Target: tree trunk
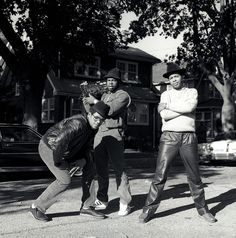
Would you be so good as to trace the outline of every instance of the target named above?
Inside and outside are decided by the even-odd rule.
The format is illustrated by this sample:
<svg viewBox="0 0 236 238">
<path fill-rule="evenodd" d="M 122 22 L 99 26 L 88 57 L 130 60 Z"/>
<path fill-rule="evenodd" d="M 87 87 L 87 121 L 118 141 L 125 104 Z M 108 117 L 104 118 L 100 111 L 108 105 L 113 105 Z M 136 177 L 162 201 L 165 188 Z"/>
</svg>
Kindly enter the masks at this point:
<svg viewBox="0 0 236 238">
<path fill-rule="evenodd" d="M 23 89 L 24 102 L 23 109 L 24 114 L 22 123 L 30 126 L 36 130 L 38 130 L 38 124 L 41 123 L 42 98 L 45 84 L 47 72 L 47 69 L 40 67 L 40 65 L 35 63 L 33 63 L 30 68 L 29 66 L 27 74 L 24 72 L 28 69 L 24 68 Z"/>
<path fill-rule="evenodd" d="M 222 124 L 222 128 L 224 132 L 228 132 L 232 130 L 234 130 L 234 124 L 235 110 L 235 106 L 232 93 L 233 81 L 231 78 L 223 76 L 222 78 L 223 82 L 223 84 L 213 75 L 209 75 L 208 77 L 212 83 L 220 93 L 223 99 L 222 113 L 221 116 Z M 225 75 L 226 75 L 226 73 L 222 74 Z"/>
<path fill-rule="evenodd" d="M 30 88 L 29 87 L 29 92 L 25 93 L 24 98 L 23 113 L 24 111 L 23 120 L 22 124 L 28 125 L 33 128 L 33 129 L 38 130 L 38 124 L 39 124 L 41 120 L 40 121 L 41 108 L 41 104 L 38 97 L 39 97 L 38 95 L 34 94 L 32 89 Z"/>
<path fill-rule="evenodd" d="M 235 110 L 235 106 L 233 100 L 231 100 L 231 98 L 226 97 L 228 98 L 223 98 L 224 102 L 223 101 L 222 112 L 222 127 L 224 132 L 228 132 L 232 130 L 234 130 L 234 124 Z"/>
</svg>

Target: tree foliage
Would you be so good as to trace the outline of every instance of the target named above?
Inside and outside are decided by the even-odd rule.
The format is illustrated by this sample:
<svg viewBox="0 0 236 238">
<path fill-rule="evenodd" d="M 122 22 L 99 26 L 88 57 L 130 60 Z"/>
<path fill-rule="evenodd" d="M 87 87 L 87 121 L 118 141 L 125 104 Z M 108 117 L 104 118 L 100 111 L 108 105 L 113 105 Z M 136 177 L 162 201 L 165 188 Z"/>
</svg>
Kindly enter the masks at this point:
<svg viewBox="0 0 236 238">
<path fill-rule="evenodd" d="M 131 25 L 130 39 L 135 39 L 137 32 L 145 26 L 147 28 L 154 25 L 154 29 L 161 28 L 161 34 L 167 37 L 177 38 L 181 33 L 183 36 L 183 43 L 178 49 L 177 56 L 170 56 L 168 60 L 174 60 L 178 63 L 187 63 L 187 69 L 195 75 L 197 75 L 201 78 L 208 78 L 220 93 L 224 101 L 222 112 L 223 129 L 226 131 L 234 129 L 235 100 L 234 96 L 235 88 L 236 52 L 235 45 L 236 23 L 236 2 L 232 0 L 193 0 L 160 0 L 153 5 L 146 9 L 149 19 L 146 19 L 140 18 Z M 149 16 L 153 15 L 148 10 L 155 11 L 154 9 L 158 9 L 158 15 L 155 20 Z"/>
<path fill-rule="evenodd" d="M 25 116 L 24 121 L 28 124 L 37 125 L 40 119 L 41 100 L 47 73 L 50 69 L 58 67 L 58 54 L 67 59 L 66 63 L 71 64 L 75 59 L 84 61 L 88 60 L 95 54 L 103 55 L 115 50 L 118 47 L 125 47 L 128 43 L 144 37 L 151 32 L 153 28 L 138 31 L 140 35 L 132 39 L 129 36 L 129 32 L 123 31 L 120 28 L 121 17 L 123 13 L 132 9 L 138 12 L 140 7 L 140 17 L 145 16 L 145 1 L 132 1 L 128 0 L 124 1 L 112 0 L 11 0 L 13 1 L 2 0 L 0 6 L 0 31 L 3 35 L 0 38 L 0 54 L 16 77 L 15 79 L 20 83 L 22 92 L 25 98 Z M 148 1 L 149 5 L 155 3 L 155 1 Z M 10 43 L 10 48 L 6 47 L 6 42 Z"/>
<path fill-rule="evenodd" d="M 204 73 L 220 92 L 225 102 L 231 107 L 229 117 L 231 125 L 227 128 L 232 128 L 233 103 L 232 96 L 234 88 L 235 54 L 236 6 L 235 1 L 231 0 L 142 0 L 16 0 L 10 1 L 2 0 L 0 6 L 0 30 L 13 49 L 8 49 L 1 37 L 0 44 L 0 53 L 21 84 L 25 96 L 33 99 L 25 101 L 39 106 L 26 105 L 25 111 L 28 116 L 37 122 L 40 117 L 40 112 L 35 112 L 34 108 L 40 108 L 41 99 L 47 72 L 52 68 L 58 67 L 58 52 L 68 59 L 70 64 L 75 59 L 89 60 L 90 56 L 96 53 L 102 55 L 112 51 L 118 47 L 124 47 L 131 42 L 137 42 L 148 35 L 153 35 L 161 30 L 163 36 L 176 38 L 182 33 L 184 40 L 176 57 L 170 56 L 169 60 L 175 60 L 179 63 L 187 61 L 187 68 L 194 73 Z M 121 30 L 120 25 L 123 13 L 133 12 L 137 18 L 130 22 L 129 30 Z"/>
</svg>

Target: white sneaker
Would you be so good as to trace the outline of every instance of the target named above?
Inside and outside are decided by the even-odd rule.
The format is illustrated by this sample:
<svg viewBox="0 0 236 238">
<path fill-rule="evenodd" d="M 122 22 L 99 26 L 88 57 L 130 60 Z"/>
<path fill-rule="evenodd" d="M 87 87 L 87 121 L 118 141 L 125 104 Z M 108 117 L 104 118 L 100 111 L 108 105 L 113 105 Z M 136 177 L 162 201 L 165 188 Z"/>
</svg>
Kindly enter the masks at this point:
<svg viewBox="0 0 236 238">
<path fill-rule="evenodd" d="M 125 216 L 129 214 L 131 210 L 131 206 L 130 208 L 127 204 L 124 204 L 120 203 L 120 209 L 118 213 L 119 216 Z"/>
<path fill-rule="evenodd" d="M 94 206 L 95 210 L 103 210 L 107 208 L 108 204 L 108 202 L 103 202 L 97 199 L 96 199 L 94 203 Z"/>
</svg>

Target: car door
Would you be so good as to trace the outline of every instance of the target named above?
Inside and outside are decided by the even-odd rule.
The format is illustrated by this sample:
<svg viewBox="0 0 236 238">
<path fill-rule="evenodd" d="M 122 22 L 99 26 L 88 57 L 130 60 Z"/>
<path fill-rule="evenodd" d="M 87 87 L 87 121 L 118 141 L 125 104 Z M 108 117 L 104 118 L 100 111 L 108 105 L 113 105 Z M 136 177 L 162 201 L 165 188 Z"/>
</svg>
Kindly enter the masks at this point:
<svg viewBox="0 0 236 238">
<path fill-rule="evenodd" d="M 38 144 L 41 136 L 28 127 L 19 127 L 15 126 L 8 127 L 6 126 L 1 128 L 1 140 L 0 163 L 6 166 L 24 166 L 38 164 L 42 163 L 39 157 L 38 152 Z"/>
</svg>

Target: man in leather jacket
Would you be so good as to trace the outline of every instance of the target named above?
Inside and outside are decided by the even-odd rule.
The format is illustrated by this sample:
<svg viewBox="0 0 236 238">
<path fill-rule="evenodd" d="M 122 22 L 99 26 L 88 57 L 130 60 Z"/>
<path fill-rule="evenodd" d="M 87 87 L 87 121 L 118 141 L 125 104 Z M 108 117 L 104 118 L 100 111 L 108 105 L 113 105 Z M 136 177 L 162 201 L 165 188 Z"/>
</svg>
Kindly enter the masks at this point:
<svg viewBox="0 0 236 238">
<path fill-rule="evenodd" d="M 79 114 L 73 116 L 65 119 L 56 124 L 47 130 L 47 132 L 43 135 L 39 145 L 39 153 L 42 159 L 56 178 L 56 180 L 48 186 L 44 192 L 34 201 L 30 208 L 30 211 L 34 218 L 41 221 L 50 221 L 49 217 L 45 214 L 46 210 L 55 202 L 58 196 L 67 189 L 71 182 L 70 165 L 76 161 L 80 162 L 83 157 L 87 160 L 83 168 L 82 183 L 82 188 L 83 192 L 82 199 L 82 204 L 80 214 L 90 215 L 99 218 L 105 218 L 104 214 L 95 211 L 92 206 L 94 204 L 95 196 L 93 162 L 91 156 L 86 156 L 89 151 L 90 141 L 94 137 L 95 133 L 94 131 L 98 128 L 108 115 L 109 110 L 109 106 L 102 102 L 91 107 L 86 117 L 85 115 Z"/>
<path fill-rule="evenodd" d="M 210 223 L 216 222 L 215 218 L 209 211 L 205 199 L 203 185 L 199 174 L 197 140 L 195 133 L 195 111 L 197 104 L 197 96 L 198 98 L 197 90 L 193 88 L 185 88 L 182 84 L 182 76 L 186 69 L 181 69 L 178 65 L 171 63 L 167 65 L 167 72 L 162 76 L 169 79 L 169 83 L 173 88 L 162 93 L 160 103 L 158 107 L 158 112 L 160 113 L 162 120 L 162 132 L 157 160 L 155 175 L 148 194 L 142 214 L 138 217 L 141 223 L 146 223 L 152 218 L 160 203 L 162 191 L 163 191 L 170 165 L 173 160 L 179 153 L 186 169 L 187 177 L 190 189 L 199 217 Z"/>
</svg>

